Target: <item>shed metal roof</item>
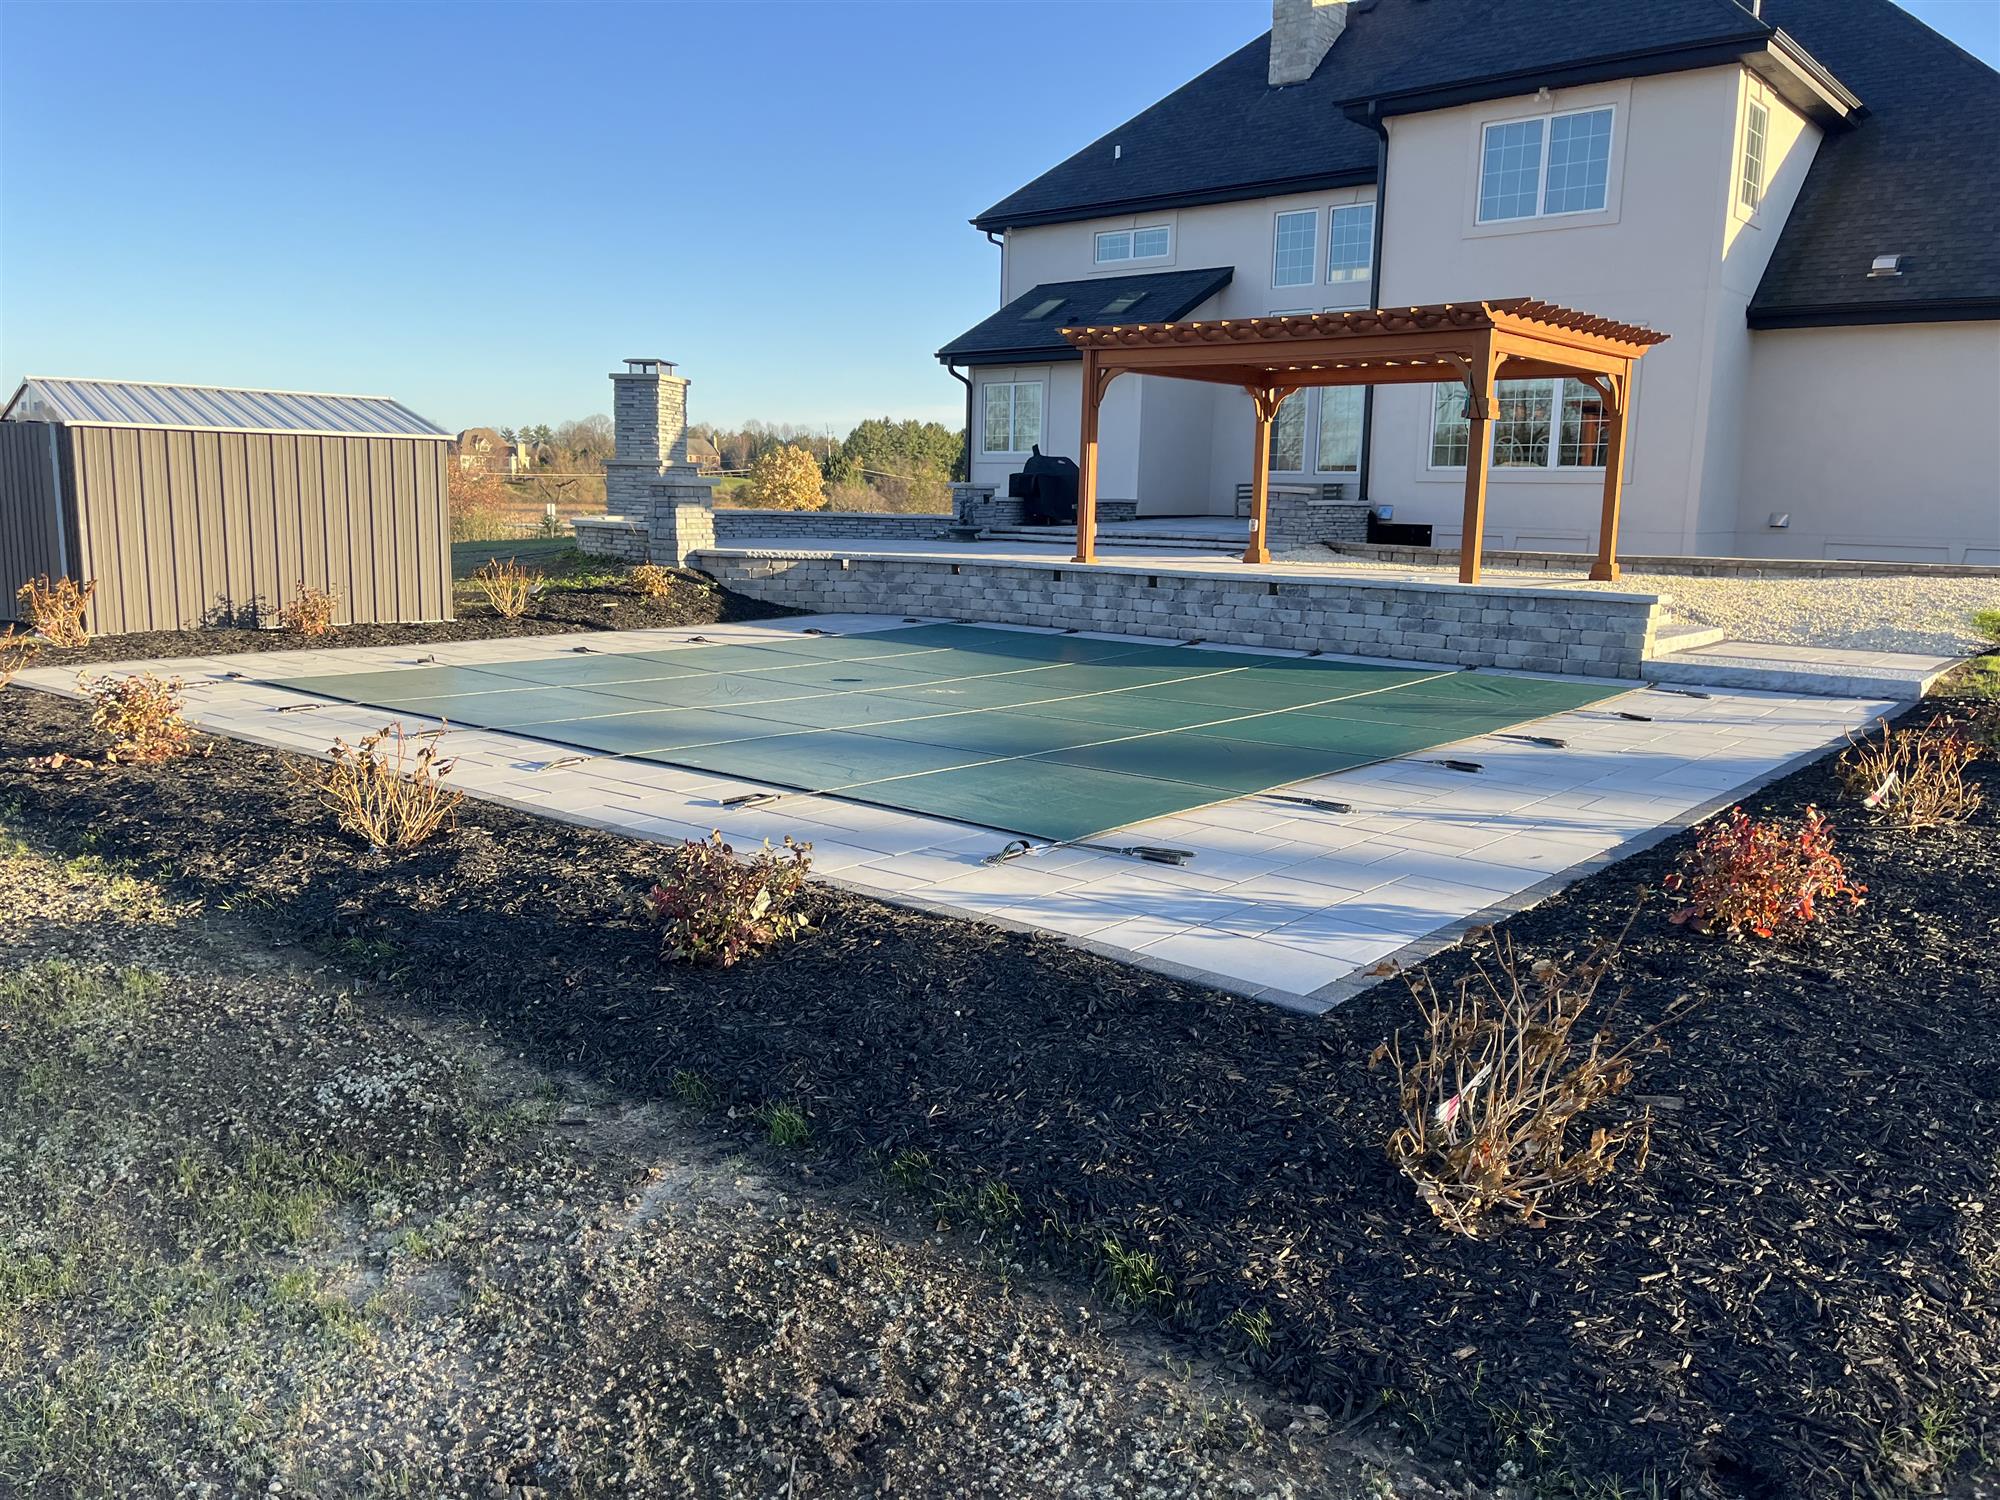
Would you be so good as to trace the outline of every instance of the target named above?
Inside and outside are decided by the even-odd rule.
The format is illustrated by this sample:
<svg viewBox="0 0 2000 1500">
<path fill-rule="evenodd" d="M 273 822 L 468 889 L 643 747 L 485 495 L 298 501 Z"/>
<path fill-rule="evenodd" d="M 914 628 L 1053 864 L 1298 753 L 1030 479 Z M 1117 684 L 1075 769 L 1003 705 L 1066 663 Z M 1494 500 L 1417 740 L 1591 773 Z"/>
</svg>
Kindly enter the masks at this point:
<svg viewBox="0 0 2000 1500">
<path fill-rule="evenodd" d="M 28 377 L 9 401 L 0 419 L 46 421 L 64 425 L 333 436 L 446 438 L 451 435 L 392 398 L 142 382 Z"/>
</svg>

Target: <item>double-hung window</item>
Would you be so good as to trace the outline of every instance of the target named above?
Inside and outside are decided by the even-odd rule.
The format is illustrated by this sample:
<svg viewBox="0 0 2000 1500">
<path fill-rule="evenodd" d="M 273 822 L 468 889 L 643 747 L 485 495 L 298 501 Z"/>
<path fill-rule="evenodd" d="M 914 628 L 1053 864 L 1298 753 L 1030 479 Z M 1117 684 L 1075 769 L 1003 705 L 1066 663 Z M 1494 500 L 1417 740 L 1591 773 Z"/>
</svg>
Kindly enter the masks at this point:
<svg viewBox="0 0 2000 1500">
<path fill-rule="evenodd" d="M 1488 124 L 1482 132 L 1477 220 L 1485 223 L 1601 211 L 1607 206 L 1614 110 L 1605 108 Z"/>
<path fill-rule="evenodd" d="M 1764 192 L 1770 120 L 1769 108 L 1761 101 L 1754 99 L 1747 102 L 1742 159 L 1738 187 L 1738 201 L 1742 208 L 1753 213 L 1760 205 Z"/>
<path fill-rule="evenodd" d="M 1359 386 L 1323 387 L 1319 392 L 1319 419 L 1317 468 L 1322 474 L 1355 472 L 1359 468 L 1365 389 Z"/>
<path fill-rule="evenodd" d="M 1273 285 L 1280 287 L 1312 285 L 1317 279 L 1317 209 L 1279 213 L 1275 218 Z"/>
<path fill-rule="evenodd" d="M 982 434 L 982 451 L 988 454 L 1009 455 L 1028 452 L 1042 438 L 1043 387 L 1040 381 L 1022 382 L 991 382 L 983 385 Z"/>
<path fill-rule="evenodd" d="M 1563 378 L 1497 382 L 1491 431 L 1493 467 L 1506 470 L 1601 469 L 1606 461 L 1610 420 L 1598 390 L 1579 379 Z M 1462 384 L 1444 383 L 1435 386 L 1430 463 L 1433 468 L 1465 467 L 1470 455 L 1470 425 L 1466 392 Z"/>
<path fill-rule="evenodd" d="M 1153 260 L 1165 258 L 1170 253 L 1171 235 L 1169 227 L 1162 225 L 1135 229 L 1100 232 L 1094 238 L 1096 264 L 1107 264 L 1138 260 Z"/>
<path fill-rule="evenodd" d="M 1375 206 L 1371 201 L 1335 207 L 1330 215 L 1328 278 L 1329 283 L 1347 283 L 1367 281 L 1371 277 Z"/>
<path fill-rule="evenodd" d="M 1279 406 L 1273 418 L 1271 437 L 1270 471 L 1280 473 L 1299 473 L 1305 469 L 1306 425 L 1308 398 L 1306 391 L 1296 391 Z"/>
</svg>

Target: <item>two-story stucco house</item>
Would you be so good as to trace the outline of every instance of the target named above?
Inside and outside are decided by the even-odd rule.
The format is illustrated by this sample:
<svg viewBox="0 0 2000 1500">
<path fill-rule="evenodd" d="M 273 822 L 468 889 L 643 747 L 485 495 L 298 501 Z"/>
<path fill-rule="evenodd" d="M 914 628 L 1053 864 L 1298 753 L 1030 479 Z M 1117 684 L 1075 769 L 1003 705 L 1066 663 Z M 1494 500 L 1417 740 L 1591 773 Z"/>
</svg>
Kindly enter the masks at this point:
<svg viewBox="0 0 2000 1500">
<path fill-rule="evenodd" d="M 1884 0 L 1273 0 L 1273 30 L 975 218 L 1001 245 L 1001 309 L 938 352 L 970 381 L 971 479 L 1003 488 L 1032 446 L 1073 457 L 1079 435 L 1081 375 L 1062 328 L 1533 297 L 1669 333 L 1634 378 L 1622 540 L 1628 552 L 2000 562 L 2000 75 Z M 1273 481 L 1337 485 L 1456 546 L 1469 429 L 1460 386 L 1300 391 L 1280 410 L 1271 445 Z M 1233 390 L 1138 375 L 1113 382 L 1101 412 L 1098 494 L 1148 515 L 1231 515 L 1252 462 L 1250 398 Z M 1488 546 L 1581 552 L 1594 548 L 1606 424 L 1591 387 L 1559 380 L 1503 383 L 1494 417 Z"/>
</svg>

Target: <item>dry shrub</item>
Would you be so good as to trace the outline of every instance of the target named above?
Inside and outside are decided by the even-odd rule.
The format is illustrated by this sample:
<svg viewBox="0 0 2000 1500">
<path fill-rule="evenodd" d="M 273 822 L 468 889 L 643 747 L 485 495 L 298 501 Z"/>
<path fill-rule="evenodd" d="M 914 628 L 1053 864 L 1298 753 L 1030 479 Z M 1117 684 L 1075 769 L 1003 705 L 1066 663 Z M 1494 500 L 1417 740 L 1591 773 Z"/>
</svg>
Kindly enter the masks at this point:
<svg viewBox="0 0 2000 1500">
<path fill-rule="evenodd" d="M 1782 820 L 1754 821 L 1739 807 L 1703 827 L 1695 848 L 1683 856 L 1682 870 L 1666 877 L 1666 889 L 1684 893 L 1688 902 L 1669 919 L 1702 930 L 1719 930 L 1733 937 L 1747 932 L 1763 938 L 1796 937 L 1819 918 L 1819 902 L 1842 898 L 1858 905 L 1867 888 L 1849 881 L 1824 818 L 1816 807 L 1808 806 L 1796 831 Z"/>
<path fill-rule="evenodd" d="M 441 755 L 437 730 L 408 736 L 399 722 L 363 737 L 355 747 L 337 739 L 330 749 L 328 763 L 294 767 L 295 780 L 334 810 L 340 826 L 378 849 L 404 849 L 420 845 L 453 821 L 464 794 L 441 784 L 455 763 Z"/>
<path fill-rule="evenodd" d="M 538 572 L 521 566 L 513 558 L 504 563 L 495 557 L 471 574 L 472 583 L 501 617 L 511 620 L 520 618 L 541 586 L 542 578 Z"/>
<path fill-rule="evenodd" d="M 634 565 L 628 572 L 628 580 L 636 591 L 647 598 L 664 598 L 673 591 L 676 576 L 669 570 L 651 562 Z"/>
<path fill-rule="evenodd" d="M 7 687 L 21 671 L 27 668 L 41 649 L 42 642 L 32 636 L 18 632 L 10 625 L 4 633 L 0 633 L 0 689 Z"/>
<path fill-rule="evenodd" d="M 1957 722 L 1946 717 L 1922 728 L 1895 729 L 1884 722 L 1879 739 L 1853 742 L 1838 762 L 1844 787 L 1867 807 L 1899 827 L 1918 829 L 1963 821 L 1982 803 L 1981 789 L 1966 780 L 1965 768 L 1982 757 L 1983 747 Z"/>
<path fill-rule="evenodd" d="M 107 760 L 125 763 L 155 763 L 175 758 L 188 751 L 193 733 L 184 718 L 180 679 L 163 680 L 151 674 L 139 674 L 120 678 L 104 676 L 92 679 L 79 675 L 78 686 L 92 701 L 92 728 L 108 743 Z"/>
<path fill-rule="evenodd" d="M 1441 997 L 1427 974 L 1409 984 L 1423 1023 L 1421 1035 L 1407 1044 L 1400 1029 L 1370 1060 L 1394 1065 L 1404 1123 L 1389 1139 L 1387 1153 L 1442 1225 L 1458 1233 L 1477 1236 L 1496 1212 L 1510 1213 L 1536 1225 L 1547 1221 L 1543 1206 L 1553 1193 L 1606 1178 L 1628 1157 L 1633 1174 L 1644 1168 L 1650 1143 L 1650 1112 L 1614 1125 L 1593 1125 L 1580 1145 L 1570 1138 L 1580 1114 L 1629 1086 L 1638 1057 L 1664 1048 L 1658 1034 L 1693 1008 L 1688 996 L 1676 1001 L 1660 1021 L 1617 1039 L 1615 1002 L 1586 1030 L 1582 1021 L 1610 970 L 1619 943 L 1612 940 L 1580 962 L 1520 961 L 1509 943 L 1501 945 L 1492 969 L 1480 963 L 1450 997 Z"/>
<path fill-rule="evenodd" d="M 332 632 L 340 597 L 338 591 L 311 587 L 302 580 L 297 584 L 294 596 L 280 609 L 279 622 L 283 628 L 309 638 L 320 638 Z"/>
<path fill-rule="evenodd" d="M 718 831 L 701 841 L 687 841 L 673 854 L 671 876 L 650 893 L 654 915 L 666 926 L 662 947 L 667 957 L 728 968 L 758 950 L 807 930 L 811 923 L 796 909 L 810 870 L 810 846 L 785 838 L 782 850 L 765 843 L 754 857 L 740 862 Z"/>
<path fill-rule="evenodd" d="M 22 585 L 16 595 L 34 629 L 50 644 L 60 647 L 79 647 L 88 643 L 89 637 L 83 622 L 85 612 L 97 586 L 94 578 L 80 585 L 66 576 L 53 581 L 45 574 Z"/>
</svg>

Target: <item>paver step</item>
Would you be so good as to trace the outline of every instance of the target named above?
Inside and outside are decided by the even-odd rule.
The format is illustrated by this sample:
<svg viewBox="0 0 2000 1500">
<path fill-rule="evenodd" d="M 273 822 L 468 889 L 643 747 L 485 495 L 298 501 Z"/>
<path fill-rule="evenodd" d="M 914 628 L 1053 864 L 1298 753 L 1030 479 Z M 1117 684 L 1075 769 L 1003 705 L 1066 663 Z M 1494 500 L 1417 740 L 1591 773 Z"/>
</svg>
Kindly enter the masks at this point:
<svg viewBox="0 0 2000 1500">
<path fill-rule="evenodd" d="M 1678 685 L 1749 689 L 1845 698 L 1909 701 L 1922 697 L 1936 681 L 1957 664 L 1956 659 L 1763 643 L 1725 641 L 1645 661 L 1641 672 L 1648 681 Z"/>
<path fill-rule="evenodd" d="M 1695 650 L 1727 640 L 1727 630 L 1675 620 L 1667 623 L 1665 627 L 1655 633 L 1654 643 L 1651 655 L 1655 659 L 1683 652 Z"/>
</svg>

